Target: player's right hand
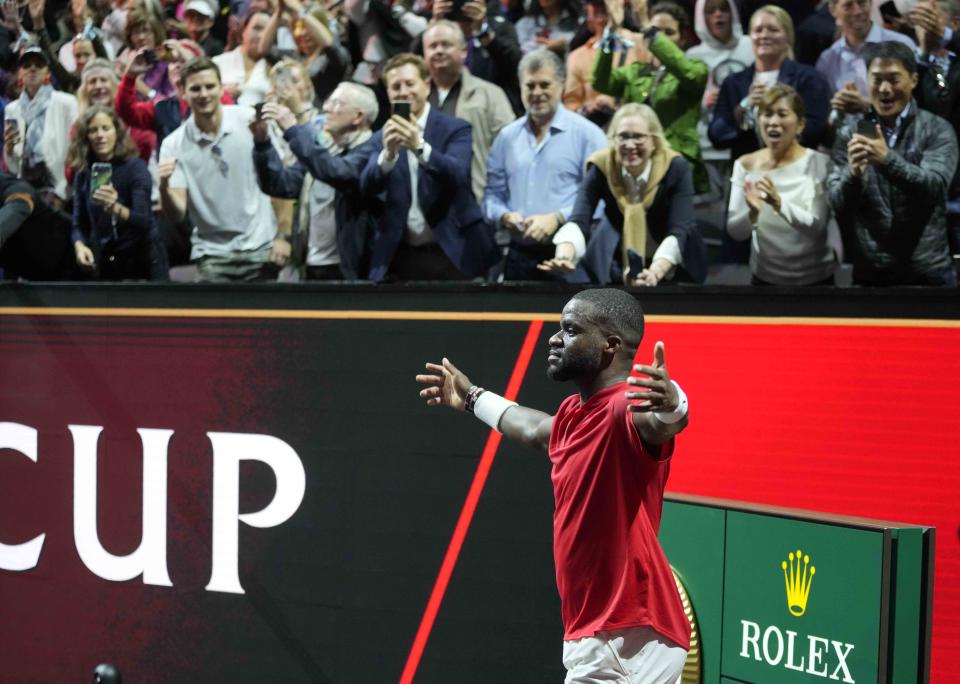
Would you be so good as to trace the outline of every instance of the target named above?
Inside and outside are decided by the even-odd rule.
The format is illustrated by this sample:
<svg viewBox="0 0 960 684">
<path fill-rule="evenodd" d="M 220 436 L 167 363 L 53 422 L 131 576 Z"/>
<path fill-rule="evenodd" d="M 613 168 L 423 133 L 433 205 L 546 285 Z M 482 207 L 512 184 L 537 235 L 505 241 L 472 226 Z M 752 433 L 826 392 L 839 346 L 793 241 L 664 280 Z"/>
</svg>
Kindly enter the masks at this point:
<svg viewBox="0 0 960 684">
<path fill-rule="evenodd" d="M 465 399 L 472 384 L 467 376 L 454 366 L 448 359 L 444 358 L 442 364 L 426 363 L 425 367 L 432 374 L 419 374 L 415 377 L 417 382 L 428 387 L 420 391 L 421 398 L 426 399 L 428 406 L 449 406 L 457 410 L 464 410 Z"/>
</svg>

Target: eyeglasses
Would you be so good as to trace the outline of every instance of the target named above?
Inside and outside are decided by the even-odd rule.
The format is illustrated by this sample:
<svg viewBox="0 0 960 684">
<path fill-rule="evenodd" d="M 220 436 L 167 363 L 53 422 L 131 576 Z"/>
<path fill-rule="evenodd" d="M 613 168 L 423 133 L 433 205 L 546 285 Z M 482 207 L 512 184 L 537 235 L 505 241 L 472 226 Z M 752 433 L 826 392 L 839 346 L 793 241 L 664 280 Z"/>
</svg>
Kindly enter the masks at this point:
<svg viewBox="0 0 960 684">
<path fill-rule="evenodd" d="M 628 143 L 633 142 L 640 143 L 645 141 L 651 137 L 649 133 L 631 133 L 625 132 L 616 134 L 615 139 L 620 143 Z"/>
<path fill-rule="evenodd" d="M 215 144 L 211 147 L 211 151 L 217 162 L 220 173 L 225 177 L 228 175 L 229 169 L 229 165 L 223 157 L 223 151 L 219 144 Z"/>
</svg>

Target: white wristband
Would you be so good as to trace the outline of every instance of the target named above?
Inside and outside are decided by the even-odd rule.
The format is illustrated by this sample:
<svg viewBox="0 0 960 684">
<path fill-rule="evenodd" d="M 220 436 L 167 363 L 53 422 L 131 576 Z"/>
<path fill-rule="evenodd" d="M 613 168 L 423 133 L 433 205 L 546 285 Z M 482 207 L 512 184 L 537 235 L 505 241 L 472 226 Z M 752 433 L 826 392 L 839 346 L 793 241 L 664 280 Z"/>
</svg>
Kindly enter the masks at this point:
<svg viewBox="0 0 960 684">
<path fill-rule="evenodd" d="M 493 429 L 499 432 L 499 423 L 504 413 L 511 407 L 518 403 L 510 401 L 495 393 L 488 391 L 484 391 L 477 399 L 474 405 L 474 415 Z"/>
<path fill-rule="evenodd" d="M 668 412 L 653 412 L 654 417 L 664 424 L 672 424 L 680 421 L 687 415 L 688 409 L 688 401 L 687 397 L 682 389 L 675 380 L 671 380 L 678 394 L 679 398 L 678 406 L 675 410 Z"/>
</svg>

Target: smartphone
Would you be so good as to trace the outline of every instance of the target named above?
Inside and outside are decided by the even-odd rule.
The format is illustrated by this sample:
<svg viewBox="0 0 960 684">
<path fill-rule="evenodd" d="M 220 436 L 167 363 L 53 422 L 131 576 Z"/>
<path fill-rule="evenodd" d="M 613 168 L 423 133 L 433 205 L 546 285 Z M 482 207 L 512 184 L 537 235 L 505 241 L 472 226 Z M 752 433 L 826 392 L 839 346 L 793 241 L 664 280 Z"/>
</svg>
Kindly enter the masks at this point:
<svg viewBox="0 0 960 684">
<path fill-rule="evenodd" d="M 151 66 L 155 65 L 158 61 L 158 55 L 156 50 L 151 48 L 144 51 L 142 56 L 145 64 Z"/>
<path fill-rule="evenodd" d="M 450 10 L 444 18 L 453 21 L 463 21 L 469 19 L 463 13 L 463 7 L 467 0 L 453 0 L 452 6 Z"/>
<path fill-rule="evenodd" d="M 872 119 L 864 118 L 857 121 L 857 134 L 870 138 L 877 138 L 876 124 Z"/>
<path fill-rule="evenodd" d="M 645 268 L 645 257 L 632 248 L 628 248 L 627 252 L 630 275 L 634 277 L 638 277 L 642 273 Z"/>
<path fill-rule="evenodd" d="M 259 102 L 254 105 L 255 115 L 255 120 L 259 121 L 263 119 L 263 114 L 262 110 L 265 103 L 263 102 Z"/>
<path fill-rule="evenodd" d="M 109 163 L 98 162 L 91 165 L 91 172 L 90 191 L 91 195 L 101 188 L 111 183 L 112 177 L 112 165 Z"/>
<path fill-rule="evenodd" d="M 15 131 L 18 130 L 19 124 L 17 119 L 7 119 L 3 122 L 6 129 L 10 129 Z"/>
<path fill-rule="evenodd" d="M 888 0 L 880 4 L 878 9 L 881 16 L 885 21 L 889 21 L 892 19 L 898 19 L 902 16 L 895 3 L 893 0 Z"/>
<path fill-rule="evenodd" d="M 405 119 L 409 120 L 411 115 L 411 106 L 409 102 L 403 101 L 392 102 L 392 114 L 397 115 Z"/>
</svg>

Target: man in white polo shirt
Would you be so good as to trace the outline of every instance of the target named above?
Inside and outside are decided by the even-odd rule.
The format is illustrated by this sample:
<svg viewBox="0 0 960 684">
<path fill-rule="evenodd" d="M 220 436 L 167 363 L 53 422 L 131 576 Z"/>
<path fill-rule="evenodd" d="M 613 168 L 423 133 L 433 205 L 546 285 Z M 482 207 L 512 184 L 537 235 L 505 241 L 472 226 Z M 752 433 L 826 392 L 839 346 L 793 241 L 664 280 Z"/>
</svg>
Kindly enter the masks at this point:
<svg viewBox="0 0 960 684">
<path fill-rule="evenodd" d="M 249 125 L 254 116 L 253 108 L 221 104 L 222 86 L 218 67 L 206 57 L 189 61 L 181 70 L 185 93 L 192 115 L 162 142 L 159 157 L 161 208 L 172 222 L 188 217 L 193 225 L 191 259 L 198 265 L 198 278 L 202 281 L 242 281 L 275 279 L 278 267 L 289 254 L 289 242 L 276 239 L 276 223 L 270 200 L 259 188 L 252 157 L 254 143 Z"/>
</svg>

